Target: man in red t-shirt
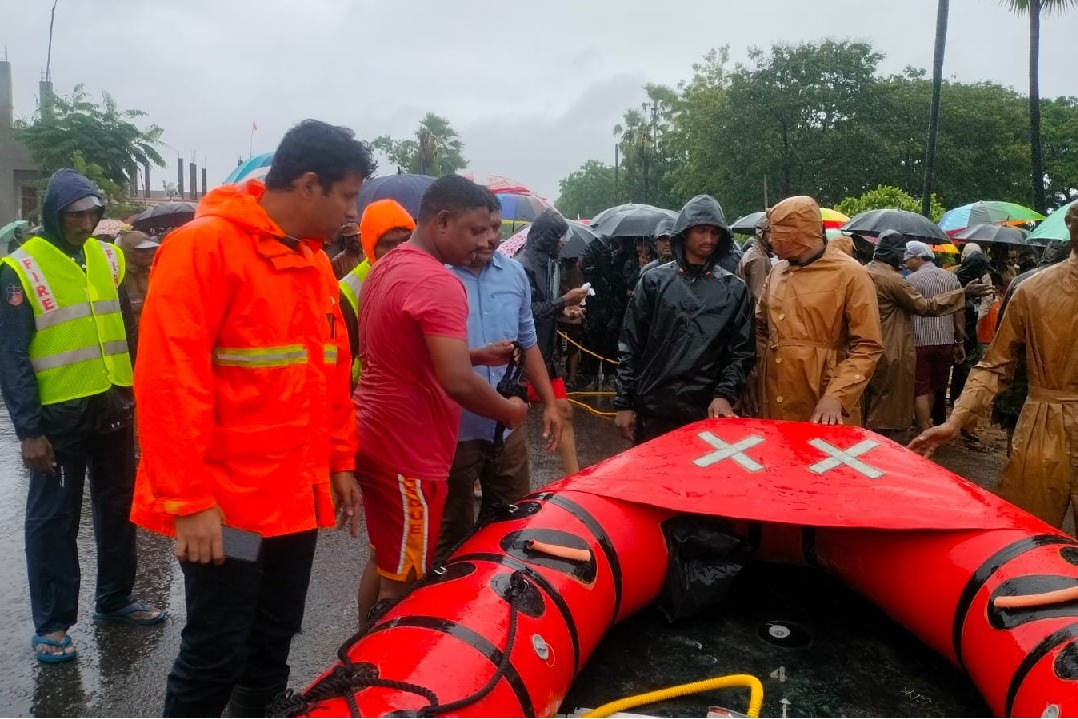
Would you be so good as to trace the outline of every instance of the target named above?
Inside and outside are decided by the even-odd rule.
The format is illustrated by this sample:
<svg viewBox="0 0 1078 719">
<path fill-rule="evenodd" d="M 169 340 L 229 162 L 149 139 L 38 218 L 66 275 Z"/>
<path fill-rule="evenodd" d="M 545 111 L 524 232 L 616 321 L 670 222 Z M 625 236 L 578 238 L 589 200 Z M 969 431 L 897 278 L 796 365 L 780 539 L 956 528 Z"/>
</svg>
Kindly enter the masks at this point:
<svg viewBox="0 0 1078 719">
<path fill-rule="evenodd" d="M 409 240 L 374 265 L 362 289 L 360 321 L 360 355 L 364 372 L 354 394 L 360 447 L 355 471 L 364 496 L 364 512 L 373 551 L 359 589 L 359 613 L 361 625 L 377 600 L 399 597 L 410 583 L 426 574 L 434 555 L 447 492 L 446 483 L 454 454 L 463 405 L 471 412 L 503 422 L 509 429 L 520 425 L 528 410 L 523 400 L 503 398 L 473 370 L 467 342 L 468 303 L 464 286 L 444 265 L 461 265 L 491 240 L 491 212 L 500 210 L 491 194 L 462 176 L 450 175 L 437 180 L 422 198 L 417 227 Z"/>
</svg>

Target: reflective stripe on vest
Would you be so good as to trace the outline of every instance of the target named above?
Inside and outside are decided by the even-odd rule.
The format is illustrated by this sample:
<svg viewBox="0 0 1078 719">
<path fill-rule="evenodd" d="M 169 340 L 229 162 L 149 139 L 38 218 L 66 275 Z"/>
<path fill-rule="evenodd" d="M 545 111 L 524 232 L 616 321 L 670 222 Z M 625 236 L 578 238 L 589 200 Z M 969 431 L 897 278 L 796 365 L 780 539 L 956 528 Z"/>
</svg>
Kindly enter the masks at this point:
<svg viewBox="0 0 1078 719">
<path fill-rule="evenodd" d="M 288 345 L 287 346 L 260 348 L 216 348 L 213 352 L 213 363 L 219 366 L 246 367 L 275 367 L 302 364 L 308 363 L 308 355 L 306 349 L 301 345 Z"/>
<path fill-rule="evenodd" d="M 54 354 L 38 359 L 31 359 L 30 363 L 36 373 L 82 362 L 101 359 L 103 353 L 107 356 L 120 355 L 130 352 L 126 340 L 118 340 L 105 343 L 99 347 L 95 346 Z"/>
<path fill-rule="evenodd" d="M 348 274 L 340 281 L 339 285 L 342 293 L 349 303 L 354 313 L 358 316 L 358 301 L 363 283 L 363 280 L 353 271 Z"/>
<path fill-rule="evenodd" d="M 90 237 L 84 245 L 85 271 L 69 256 L 43 238 L 35 236 L 2 261 L 16 270 L 34 313 L 35 330 L 28 349 L 29 359 L 37 380 L 39 399 L 43 406 L 102 393 L 114 385 L 131 387 L 133 375 L 117 286 L 123 278 L 125 268 L 122 253 L 116 248 Z"/>
<path fill-rule="evenodd" d="M 336 345 L 324 345 L 324 364 L 337 364 L 338 353 Z"/>
</svg>

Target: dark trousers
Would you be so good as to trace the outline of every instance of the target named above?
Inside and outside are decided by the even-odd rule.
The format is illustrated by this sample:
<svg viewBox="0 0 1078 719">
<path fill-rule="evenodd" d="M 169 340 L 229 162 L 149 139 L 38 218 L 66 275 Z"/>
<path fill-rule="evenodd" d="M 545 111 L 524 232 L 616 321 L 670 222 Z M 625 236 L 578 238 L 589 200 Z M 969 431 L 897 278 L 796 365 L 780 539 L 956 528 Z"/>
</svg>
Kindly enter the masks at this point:
<svg viewBox="0 0 1078 719">
<path fill-rule="evenodd" d="M 235 688 L 233 716 L 265 716 L 265 706 L 286 687 L 290 670 L 288 664 L 291 640 L 301 627 L 318 532 L 312 530 L 263 540 L 258 562 L 245 562 L 228 559 L 220 565 L 183 562 L 187 619 L 183 630 L 179 655 L 167 680 L 164 717 L 220 717 Z"/>
<path fill-rule="evenodd" d="M 482 492 L 479 516 L 483 517 L 496 507 L 516 503 L 530 491 L 530 479 L 527 443 L 524 428 L 519 428 L 507 437 L 501 458 L 497 466 L 491 461 L 492 443 L 482 440 L 472 440 L 458 443 L 448 479 L 448 492 L 435 559 L 438 564 L 448 557 L 450 551 L 473 530 L 476 521 L 473 492 L 474 482 L 479 479 Z"/>
<path fill-rule="evenodd" d="M 79 436 L 50 437 L 58 465 L 54 474 L 32 473 L 29 484 L 25 523 L 25 547 L 33 621 L 38 634 L 68 630 L 77 620 L 80 577 L 77 544 L 85 480 L 89 469 L 93 522 L 97 551 L 96 611 L 108 613 L 124 608 L 130 603 L 136 570 L 135 528 L 129 518 L 133 496 L 135 472 L 133 427 L 129 426 L 110 433 Z"/>
</svg>

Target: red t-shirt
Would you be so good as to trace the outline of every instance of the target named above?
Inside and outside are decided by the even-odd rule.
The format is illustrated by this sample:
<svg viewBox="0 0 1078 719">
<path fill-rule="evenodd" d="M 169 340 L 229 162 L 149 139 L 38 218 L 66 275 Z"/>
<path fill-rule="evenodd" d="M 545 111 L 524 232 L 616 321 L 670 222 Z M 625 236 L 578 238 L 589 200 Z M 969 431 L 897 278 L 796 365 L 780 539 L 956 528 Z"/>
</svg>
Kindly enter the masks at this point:
<svg viewBox="0 0 1078 719">
<path fill-rule="evenodd" d="M 363 371 L 354 395 L 361 457 L 386 472 L 424 480 L 446 481 L 454 455 L 462 408 L 447 395 L 438 380 L 424 337 L 428 335 L 467 340 L 468 303 L 463 283 L 431 255 L 405 243 L 374 265 L 363 286 L 359 324 Z"/>
</svg>

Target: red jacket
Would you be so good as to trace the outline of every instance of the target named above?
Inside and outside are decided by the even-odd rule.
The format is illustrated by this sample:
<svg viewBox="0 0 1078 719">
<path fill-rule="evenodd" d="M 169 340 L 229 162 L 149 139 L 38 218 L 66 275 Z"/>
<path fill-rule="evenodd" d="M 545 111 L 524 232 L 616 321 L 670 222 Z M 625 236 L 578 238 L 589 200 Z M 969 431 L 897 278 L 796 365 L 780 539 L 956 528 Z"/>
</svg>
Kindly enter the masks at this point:
<svg viewBox="0 0 1078 719">
<path fill-rule="evenodd" d="M 172 233 L 157 253 L 142 317 L 135 389 L 141 456 L 131 517 L 138 525 L 166 534 L 174 534 L 174 518 L 220 506 L 226 525 L 274 536 L 334 525 L 329 473 L 352 470 L 357 449 L 354 414 L 350 399 L 349 346 L 338 304 L 339 288 L 319 241 L 303 240 L 296 251 L 277 239 L 285 235 L 258 204 L 265 187 L 256 180 L 243 185 L 218 187 L 201 201 L 195 220 Z"/>
</svg>

